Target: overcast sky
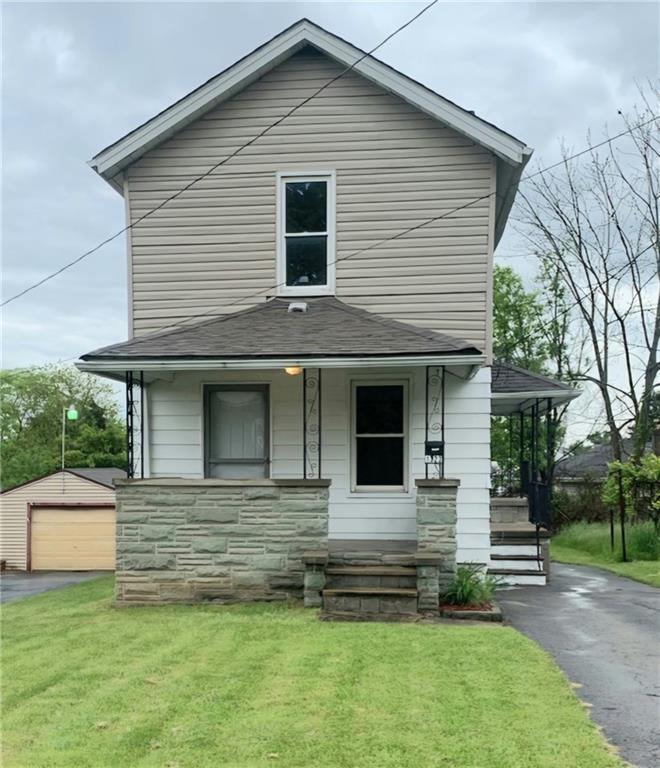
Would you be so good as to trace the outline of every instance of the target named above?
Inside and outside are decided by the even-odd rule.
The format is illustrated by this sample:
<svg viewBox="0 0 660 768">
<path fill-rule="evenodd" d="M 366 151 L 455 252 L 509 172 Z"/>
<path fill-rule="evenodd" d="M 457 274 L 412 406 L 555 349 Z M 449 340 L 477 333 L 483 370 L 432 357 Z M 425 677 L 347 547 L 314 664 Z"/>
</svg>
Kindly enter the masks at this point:
<svg viewBox="0 0 660 768">
<path fill-rule="evenodd" d="M 367 50 L 422 7 L 423 3 L 242 3 L 3 4 L 3 48 L 2 290 L 4 299 L 79 255 L 124 225 L 123 200 L 85 164 L 98 151 L 304 15 Z M 655 3 L 461 3 L 441 3 L 377 52 L 384 61 L 522 139 L 536 149 L 534 162 L 546 164 L 558 158 L 558 140 L 563 137 L 571 147 L 582 148 L 588 128 L 598 137 L 607 123 L 613 133 L 623 128 L 617 109 L 626 110 L 635 100 L 636 82 L 658 76 L 659 6 Z M 123 236 L 78 266 L 7 307 L 4 318 L 4 368 L 64 360 L 126 337 L 126 277 L 125 242 Z M 517 249 L 512 235 L 506 236 L 497 253 L 504 258 Z"/>
</svg>

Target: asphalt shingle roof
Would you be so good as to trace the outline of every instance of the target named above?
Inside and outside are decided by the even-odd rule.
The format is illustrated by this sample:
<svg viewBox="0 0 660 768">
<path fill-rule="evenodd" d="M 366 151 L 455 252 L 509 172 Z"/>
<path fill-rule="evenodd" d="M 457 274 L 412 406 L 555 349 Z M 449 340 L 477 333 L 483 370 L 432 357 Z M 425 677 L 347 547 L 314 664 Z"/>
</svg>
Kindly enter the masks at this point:
<svg viewBox="0 0 660 768">
<path fill-rule="evenodd" d="M 555 379 L 520 368 L 511 364 L 499 361 L 494 361 L 492 367 L 492 375 L 491 392 L 501 394 L 514 394 L 520 392 L 546 392 L 555 390 L 559 393 L 576 391 L 573 387 Z"/>
<path fill-rule="evenodd" d="M 346 357 L 439 354 L 481 354 L 470 342 L 387 318 L 349 305 L 333 297 L 285 298 L 278 297 L 245 310 L 215 318 L 196 324 L 141 336 L 131 340 L 99 349 L 81 356 L 85 361 L 155 358 L 162 359 L 263 358 Z M 307 302 L 307 312 L 288 312 L 289 304 L 300 301 Z"/>
<path fill-rule="evenodd" d="M 113 479 L 117 478 L 126 478 L 126 472 L 120 468 L 67 468 L 67 471 L 79 476 L 107 486 L 114 489 Z"/>
<path fill-rule="evenodd" d="M 555 471 L 555 477 L 559 479 L 586 479 L 601 480 L 606 478 L 608 473 L 608 464 L 613 461 L 611 443 L 596 444 L 583 452 L 558 461 Z M 622 441 L 622 454 L 626 460 L 632 453 L 634 448 L 634 440 L 627 438 Z M 652 444 L 650 441 L 645 447 L 646 452 L 652 452 Z"/>
</svg>

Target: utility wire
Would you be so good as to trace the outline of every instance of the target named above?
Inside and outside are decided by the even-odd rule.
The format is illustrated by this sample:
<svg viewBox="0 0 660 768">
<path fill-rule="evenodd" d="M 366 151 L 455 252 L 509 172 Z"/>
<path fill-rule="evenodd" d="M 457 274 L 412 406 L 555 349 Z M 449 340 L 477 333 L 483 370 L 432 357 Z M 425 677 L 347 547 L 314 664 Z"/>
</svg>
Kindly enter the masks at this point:
<svg viewBox="0 0 660 768">
<path fill-rule="evenodd" d="M 457 212 L 468 208 L 491 197 L 497 192 L 490 192 L 437 216 L 418 223 L 394 235 L 372 243 L 364 248 L 357 250 L 328 262 L 328 266 L 331 266 L 403 237 L 432 223 L 448 217 Z M 580 151 L 558 162 L 529 174 L 520 180 L 526 181 L 543 174 L 549 170 L 576 158 L 601 146 L 615 140 L 648 123 L 656 118 L 652 118 L 597 144 Z M 183 326 L 193 321 L 203 318 L 211 319 L 224 316 L 226 312 L 219 312 L 214 308 L 200 313 L 190 315 L 141 336 L 141 338 Z M 285 285 L 285 282 L 281 281 L 229 302 L 223 303 L 223 307 L 232 307 L 270 293 Z M 648 248 L 641 252 L 646 252 Z"/>
<path fill-rule="evenodd" d="M 392 32 L 373 48 L 361 55 L 358 59 L 320 87 L 309 96 L 304 99 L 279 118 L 210 168 L 203 174 L 194 179 L 182 188 L 134 221 L 129 223 L 94 247 L 82 254 L 77 258 L 1 303 L 1 308 L 29 292 L 42 285 L 83 260 L 125 233 L 172 201 L 176 199 L 193 186 L 206 178 L 280 124 L 331 85 L 351 71 L 362 61 L 371 55 L 419 18 L 440 1 L 433 0 L 407 21 Z"/>
<path fill-rule="evenodd" d="M 363 60 L 372 54 L 435 5 L 440 0 L 433 0 L 427 6 L 381 41 L 377 46 L 366 52 L 353 63 L 310 95 L 229 155 L 169 197 L 92 248 L 57 270 L 2 302 L 0 307 L 3 307 L 44 284 L 80 262 L 131 229 L 197 184 L 209 176 L 226 163 L 282 122 L 328 87 L 353 69 Z M 580 151 L 533 173 L 522 177 L 521 182 L 529 180 L 544 173 L 603 146 L 611 143 L 654 121 L 657 117 L 652 117 L 596 144 L 592 144 Z M 498 193 L 494 191 L 477 198 L 437 217 L 433 217 L 397 234 L 329 263 L 334 264 L 395 239 L 489 198 Z M 278 283 L 224 306 L 230 306 L 276 289 L 284 283 Z M 185 318 L 174 325 L 209 315 L 212 310 Z M 244 172 L 246 174 L 263 175 L 263 172 Z M 173 326 L 164 326 L 159 330 L 164 330 Z"/>
</svg>

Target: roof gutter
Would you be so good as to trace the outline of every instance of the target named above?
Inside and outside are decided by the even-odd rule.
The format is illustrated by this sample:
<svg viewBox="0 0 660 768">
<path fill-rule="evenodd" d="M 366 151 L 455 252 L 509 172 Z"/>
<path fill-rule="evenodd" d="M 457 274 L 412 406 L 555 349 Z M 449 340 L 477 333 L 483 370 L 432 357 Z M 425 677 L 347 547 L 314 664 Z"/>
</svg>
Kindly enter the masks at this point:
<svg viewBox="0 0 660 768">
<path fill-rule="evenodd" d="M 99 374 L 141 370 L 146 372 L 181 371 L 235 370 L 280 369 L 287 367 L 330 368 L 363 367 L 388 367 L 395 368 L 415 366 L 467 366 L 480 367 L 487 361 L 484 354 L 458 355 L 431 355 L 379 357 L 300 357 L 253 359 L 173 359 L 142 358 L 103 360 L 78 360 L 75 366 L 82 371 Z"/>
<path fill-rule="evenodd" d="M 507 393 L 492 393 L 491 400 L 504 404 L 511 403 L 518 405 L 518 411 L 523 411 L 530 407 L 538 400 L 552 400 L 554 404 L 564 403 L 575 399 L 582 395 L 582 391 L 578 389 L 572 390 L 562 390 L 557 389 L 553 390 L 525 391 Z"/>
</svg>

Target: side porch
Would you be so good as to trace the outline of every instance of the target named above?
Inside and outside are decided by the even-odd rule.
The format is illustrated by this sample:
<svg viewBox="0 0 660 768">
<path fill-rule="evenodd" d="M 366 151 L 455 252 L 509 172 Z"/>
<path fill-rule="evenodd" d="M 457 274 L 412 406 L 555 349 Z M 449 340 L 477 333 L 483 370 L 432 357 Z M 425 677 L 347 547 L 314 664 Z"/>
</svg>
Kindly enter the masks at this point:
<svg viewBox="0 0 660 768">
<path fill-rule="evenodd" d="M 507 363 L 495 362 L 492 367 L 492 415 L 499 418 L 507 443 L 506 460 L 503 466 L 497 466 L 491 490 L 491 566 L 488 572 L 510 585 L 545 585 L 550 579 L 550 549 L 549 544 L 553 521 L 552 492 L 557 409 L 579 396 L 580 391 L 549 377 L 528 371 Z"/>
</svg>

